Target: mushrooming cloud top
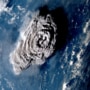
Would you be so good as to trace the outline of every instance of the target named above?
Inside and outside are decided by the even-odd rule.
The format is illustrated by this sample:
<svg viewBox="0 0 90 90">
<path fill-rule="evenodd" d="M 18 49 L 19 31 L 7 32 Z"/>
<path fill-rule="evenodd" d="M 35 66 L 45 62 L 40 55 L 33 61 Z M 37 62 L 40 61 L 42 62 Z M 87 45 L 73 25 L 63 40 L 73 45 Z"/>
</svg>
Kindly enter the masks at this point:
<svg viewBox="0 0 90 90">
<path fill-rule="evenodd" d="M 18 39 L 18 44 L 17 44 L 15 49 L 11 52 L 10 57 L 10 61 L 13 67 L 13 69 L 15 73 L 16 74 L 20 74 L 22 71 L 23 70 L 27 68 L 32 65 L 42 65 L 46 60 L 46 59 L 52 55 L 55 49 L 56 37 L 57 33 L 56 32 L 57 28 L 55 23 L 53 21 L 51 15 L 47 14 L 47 16 L 46 17 L 38 16 L 38 14 L 35 18 L 34 17 L 31 21 L 29 25 L 26 30 L 25 29 L 23 33 L 21 33 L 21 36 L 19 41 Z"/>
</svg>

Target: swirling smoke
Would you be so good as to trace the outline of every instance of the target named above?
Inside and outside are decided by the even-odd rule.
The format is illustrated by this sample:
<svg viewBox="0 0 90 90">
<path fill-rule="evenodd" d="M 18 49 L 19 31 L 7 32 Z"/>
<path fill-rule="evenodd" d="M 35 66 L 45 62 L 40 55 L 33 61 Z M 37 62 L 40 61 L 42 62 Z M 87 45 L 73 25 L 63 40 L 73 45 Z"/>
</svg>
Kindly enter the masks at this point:
<svg viewBox="0 0 90 90">
<path fill-rule="evenodd" d="M 53 53 L 55 49 L 56 38 L 57 34 L 56 32 L 57 28 L 54 22 L 53 21 L 52 16 L 48 14 L 46 15 L 48 16 L 44 17 L 38 15 L 30 21 L 30 23 L 26 30 L 23 31 L 25 32 L 21 32 L 21 38 L 22 39 L 18 40 L 18 42 L 15 49 L 10 53 L 10 63 L 12 64 L 14 72 L 18 75 L 19 74 L 25 69 L 32 65 L 42 65 L 48 57 L 50 57 Z"/>
</svg>

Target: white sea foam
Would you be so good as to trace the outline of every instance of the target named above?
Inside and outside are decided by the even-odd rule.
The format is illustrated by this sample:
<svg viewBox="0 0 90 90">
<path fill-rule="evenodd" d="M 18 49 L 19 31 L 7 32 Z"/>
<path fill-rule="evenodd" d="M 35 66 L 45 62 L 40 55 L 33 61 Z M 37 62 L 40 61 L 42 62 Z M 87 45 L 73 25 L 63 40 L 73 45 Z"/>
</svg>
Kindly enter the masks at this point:
<svg viewBox="0 0 90 90">
<path fill-rule="evenodd" d="M 6 5 L 8 2 L 8 0 L 0 0 L 0 13 L 4 12 L 2 11 L 7 11 L 6 6 Z"/>
<path fill-rule="evenodd" d="M 66 90 L 67 87 L 66 86 L 67 83 L 65 81 L 63 84 L 62 90 Z"/>
<path fill-rule="evenodd" d="M 86 23 L 84 29 L 83 30 L 85 34 L 86 32 L 86 37 L 84 43 L 86 47 L 89 43 L 90 41 L 90 18 Z"/>
<path fill-rule="evenodd" d="M 90 20 L 88 20 L 85 25 L 83 29 L 83 34 L 81 35 L 80 35 L 79 39 L 82 41 L 79 42 L 80 44 L 78 48 L 81 50 L 77 53 L 76 58 L 77 58 L 77 62 L 74 64 L 73 69 L 72 71 L 73 75 L 72 77 L 76 77 L 77 75 L 80 76 L 81 74 L 80 69 L 82 65 L 83 59 L 82 55 L 83 55 L 86 49 L 86 48 L 90 42 L 90 26 L 89 28 L 90 24 Z M 84 40 L 83 38 L 82 40 L 84 33 L 85 34 L 84 38 Z"/>
<path fill-rule="evenodd" d="M 88 21 L 87 21 L 84 28 L 83 27 L 83 32 L 86 33 L 88 29 L 88 28 L 90 25 L 90 20 Z"/>
</svg>

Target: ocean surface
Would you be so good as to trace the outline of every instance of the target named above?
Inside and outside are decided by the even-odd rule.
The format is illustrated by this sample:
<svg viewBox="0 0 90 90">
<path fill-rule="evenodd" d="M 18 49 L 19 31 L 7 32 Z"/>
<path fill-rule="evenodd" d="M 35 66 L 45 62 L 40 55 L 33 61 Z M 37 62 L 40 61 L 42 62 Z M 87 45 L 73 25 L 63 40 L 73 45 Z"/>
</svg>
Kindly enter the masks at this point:
<svg viewBox="0 0 90 90">
<path fill-rule="evenodd" d="M 0 90 L 90 90 L 90 0 L 0 0 Z M 54 9 L 59 7 L 63 8 L 63 9 L 66 14 L 68 21 L 68 27 L 69 37 L 65 46 L 55 52 L 51 57 L 47 59 L 45 63 L 39 67 L 35 66 L 31 67 L 24 71 L 19 75 L 15 75 L 13 71 L 12 65 L 10 63 L 10 53 L 12 52 L 16 45 L 20 35 L 20 32 L 25 29 L 26 29 L 33 15 L 34 15 L 39 11 L 39 7 L 44 7 L 42 6 L 47 5 L 49 9 L 53 10 Z"/>
</svg>

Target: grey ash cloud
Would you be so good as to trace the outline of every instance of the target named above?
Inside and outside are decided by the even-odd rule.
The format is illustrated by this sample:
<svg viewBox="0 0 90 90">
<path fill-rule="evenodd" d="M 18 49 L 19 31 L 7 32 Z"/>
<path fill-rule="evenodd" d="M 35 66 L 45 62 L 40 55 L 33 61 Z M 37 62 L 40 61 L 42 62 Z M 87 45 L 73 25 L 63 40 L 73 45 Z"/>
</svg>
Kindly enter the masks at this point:
<svg viewBox="0 0 90 90">
<path fill-rule="evenodd" d="M 62 48 L 65 45 L 68 32 L 67 29 L 67 19 L 64 12 L 62 8 L 58 8 L 53 10 L 49 10 L 45 5 L 45 7 L 41 7 L 40 10 L 39 14 L 34 17 L 33 17 L 28 26 L 26 29 L 26 30 L 21 31 L 21 34 L 20 39 L 19 39 L 15 48 L 10 54 L 10 61 L 13 67 L 14 72 L 18 75 L 19 74 L 24 70 L 33 65 L 42 65 L 46 62 L 47 58 L 48 58 L 54 54 L 57 50 Z"/>
</svg>

